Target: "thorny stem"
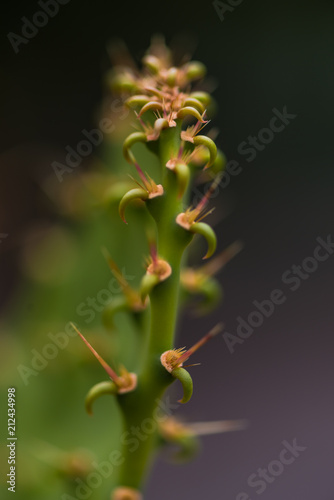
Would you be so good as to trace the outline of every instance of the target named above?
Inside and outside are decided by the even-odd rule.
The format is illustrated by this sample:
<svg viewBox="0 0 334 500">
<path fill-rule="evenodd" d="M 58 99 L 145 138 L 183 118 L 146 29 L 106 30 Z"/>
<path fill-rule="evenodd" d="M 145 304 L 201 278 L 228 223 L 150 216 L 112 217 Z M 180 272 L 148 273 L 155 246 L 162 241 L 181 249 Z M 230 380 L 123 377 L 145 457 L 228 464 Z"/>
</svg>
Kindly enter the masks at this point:
<svg viewBox="0 0 334 500">
<path fill-rule="evenodd" d="M 155 287 L 150 296 L 151 321 L 148 346 L 142 373 L 139 375 L 137 391 L 122 397 L 121 402 L 124 418 L 124 430 L 141 428 L 141 423 L 147 419 L 154 423 L 154 414 L 157 410 L 157 406 L 167 386 L 175 379 L 165 371 L 160 362 L 161 353 L 173 347 L 177 317 L 181 261 L 184 250 L 191 239 L 188 235 L 184 236 L 175 222 L 175 218 L 182 208 L 177 195 L 177 187 L 175 177 L 165 166 L 168 160 L 176 154 L 180 145 L 180 123 L 176 127 L 163 131 L 160 138 L 160 160 L 164 175 L 165 196 L 161 199 L 152 200 L 150 210 L 155 216 L 157 227 L 159 256 L 167 260 L 172 267 L 172 274 L 168 279 Z M 120 476 L 120 483 L 139 489 L 142 487 L 143 477 L 153 456 L 156 442 L 156 433 L 145 436 L 135 451 L 131 451 L 127 443 L 123 446 L 124 462 Z"/>
<path fill-rule="evenodd" d="M 167 386 L 175 380 L 162 366 L 160 362 L 161 353 L 173 347 L 178 313 L 180 273 L 183 254 L 193 235 L 185 231 L 176 224 L 176 216 L 183 211 L 183 201 L 178 195 L 179 190 L 175 173 L 166 168 L 166 164 L 171 159 L 179 156 L 181 149 L 181 127 L 182 121 L 178 119 L 175 127 L 171 127 L 161 130 L 159 144 L 159 157 L 162 173 L 162 184 L 164 188 L 164 195 L 148 201 L 147 206 L 156 223 L 157 231 L 157 246 L 159 257 L 165 259 L 171 266 L 172 272 L 168 279 L 158 284 L 152 291 L 150 295 L 150 316 L 151 320 L 148 344 L 142 372 L 139 374 L 137 390 L 118 398 L 122 408 L 125 432 L 138 431 L 147 419 L 153 424 L 156 420 L 154 416 L 157 411 L 159 403 Z M 155 453 L 157 436 L 156 431 L 143 436 L 139 436 L 137 449 L 132 449 L 126 441 L 123 445 L 123 453 L 124 461 L 120 471 L 119 484 L 142 490 L 143 481 Z"/>
<path fill-rule="evenodd" d="M 118 481 L 119 488 L 114 498 L 130 499 L 132 490 L 139 499 L 145 478 L 159 444 L 158 425 L 168 417 L 160 408 L 161 400 L 166 389 L 177 377 L 184 387 L 183 403 L 189 400 L 192 393 L 192 381 L 189 373 L 181 366 L 191 354 L 217 333 L 219 327 L 214 328 L 188 351 L 177 350 L 179 357 L 175 369 L 168 371 L 160 359 L 162 354 L 173 349 L 179 304 L 180 273 L 184 263 L 186 249 L 196 233 L 206 237 L 209 248 L 206 257 L 211 257 L 216 245 L 216 237 L 211 227 L 198 220 L 217 185 L 216 180 L 195 209 L 188 208 L 189 183 L 199 169 L 203 158 L 203 148 L 209 152 L 209 160 L 205 158 L 202 168 L 206 169 L 215 164 L 217 149 L 213 141 L 204 135 L 196 135 L 208 121 L 204 120 L 205 108 L 210 101 L 210 96 L 204 92 L 189 93 L 192 81 L 204 77 L 205 67 L 199 62 L 186 63 L 179 68 L 173 67 L 168 50 L 159 41 L 153 51 L 142 60 L 147 69 L 141 77 L 130 69 L 115 76 L 114 88 L 133 94 L 127 101 L 130 107 L 142 107 L 136 114 L 143 131 L 130 134 L 124 143 L 123 149 L 126 160 L 134 166 L 143 184 L 125 194 L 120 203 L 120 214 L 123 220 L 126 206 L 138 198 L 144 202 L 156 225 L 156 239 L 151 245 L 151 263 L 147 268 L 139 293 L 123 285 L 126 298 L 121 305 L 125 307 L 132 306 L 136 310 L 148 307 L 150 326 L 139 373 L 131 375 L 136 385 L 128 385 L 124 393 L 124 380 L 116 375 L 86 340 L 82 338 L 118 386 L 116 394 L 123 418 L 122 457 Z M 144 174 L 145 169 L 139 165 L 131 149 L 136 142 L 146 143 L 147 147 L 159 156 L 161 185 L 156 185 L 154 180 Z M 182 131 L 183 121 L 189 118 L 197 120 L 197 124 Z M 99 385 L 93 395 L 108 392 L 110 386 Z M 118 271 L 112 261 L 108 259 L 112 272 L 117 275 Z"/>
</svg>

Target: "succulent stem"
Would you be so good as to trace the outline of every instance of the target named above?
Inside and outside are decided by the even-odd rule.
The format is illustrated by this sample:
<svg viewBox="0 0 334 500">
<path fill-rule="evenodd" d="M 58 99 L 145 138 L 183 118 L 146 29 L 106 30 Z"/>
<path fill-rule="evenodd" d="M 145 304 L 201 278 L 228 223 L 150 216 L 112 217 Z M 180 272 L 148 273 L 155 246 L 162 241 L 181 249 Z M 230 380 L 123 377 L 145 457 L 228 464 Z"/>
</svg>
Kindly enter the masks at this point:
<svg viewBox="0 0 334 500">
<path fill-rule="evenodd" d="M 217 147 L 211 138 L 198 134 L 208 123 L 205 110 L 211 100 L 209 94 L 199 91 L 191 92 L 191 83 L 204 77 L 206 70 L 200 62 L 187 62 L 179 67 L 173 66 L 170 52 L 160 40 L 153 44 L 152 51 L 143 58 L 144 70 L 142 74 L 131 67 L 119 69 L 112 86 L 127 98 L 125 102 L 130 109 L 134 109 L 140 131 L 130 133 L 123 143 L 123 156 L 136 170 L 141 182 L 135 181 L 138 186 L 125 192 L 119 204 L 119 214 L 125 223 L 125 210 L 129 204 L 139 200 L 147 211 L 144 227 L 140 228 L 143 234 L 150 234 L 150 258 L 146 265 L 146 270 L 135 288 L 130 287 L 109 255 L 104 251 L 110 268 L 122 291 L 120 296 L 106 305 L 103 316 L 106 325 L 112 328 L 114 315 L 120 311 L 140 312 L 144 310 L 150 322 L 144 336 L 139 336 L 143 345 L 137 350 L 142 359 L 136 363 L 138 373 L 132 373 L 122 368 L 119 375 L 106 363 L 74 325 L 76 331 L 108 374 L 112 380 L 95 385 L 89 392 L 86 401 L 86 409 L 91 413 L 93 401 L 102 394 L 115 394 L 123 420 L 123 435 L 122 464 L 119 471 L 118 486 L 113 493 L 112 500 L 141 500 L 144 481 L 160 443 L 159 426 L 167 416 L 160 408 L 165 389 L 178 378 L 183 388 L 183 396 L 179 403 L 186 403 L 191 398 L 193 391 L 193 382 L 189 373 L 182 365 L 198 349 L 221 330 L 221 324 L 215 327 L 188 350 L 174 348 L 180 300 L 180 279 L 186 258 L 187 248 L 197 234 L 203 235 L 209 245 L 204 259 L 211 257 L 216 249 L 217 239 L 214 231 L 208 224 L 201 222 L 206 215 L 205 210 L 210 198 L 218 186 L 218 176 L 195 208 L 183 209 L 192 201 L 188 199 L 197 171 L 196 166 L 205 164 L 204 170 L 217 167 Z M 194 279 L 189 275 L 183 287 L 204 294 L 207 306 L 215 304 L 220 296 L 218 285 L 210 276 L 226 261 L 225 257 L 205 268 Z M 137 160 L 132 150 L 139 143 L 158 158 L 159 170 L 153 173 L 141 158 Z M 186 449 L 194 449 L 193 436 L 182 435 Z M 130 444 L 133 433 L 136 437 Z"/>
</svg>

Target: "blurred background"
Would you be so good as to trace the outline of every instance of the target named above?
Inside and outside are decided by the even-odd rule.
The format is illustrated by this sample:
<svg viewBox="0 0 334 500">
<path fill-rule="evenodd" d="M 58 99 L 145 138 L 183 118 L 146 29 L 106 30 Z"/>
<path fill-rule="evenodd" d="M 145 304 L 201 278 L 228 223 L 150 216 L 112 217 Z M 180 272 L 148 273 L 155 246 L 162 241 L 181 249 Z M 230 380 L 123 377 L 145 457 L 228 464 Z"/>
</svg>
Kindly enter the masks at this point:
<svg viewBox="0 0 334 500">
<path fill-rule="evenodd" d="M 250 335 L 230 348 L 222 334 L 195 356 L 202 366 L 192 368 L 195 387 L 194 399 L 175 413 L 190 422 L 243 418 L 249 422 L 246 430 L 202 438 L 202 452 L 190 463 L 179 468 L 158 458 L 148 483 L 147 499 L 214 498 L 232 500 L 269 499 L 334 500 L 334 438 L 333 288 L 334 254 L 316 265 L 310 261 L 319 239 L 334 238 L 333 153 L 333 1 L 256 1 L 137 3 L 69 0 L 39 31 L 14 49 L 7 33 L 21 35 L 24 15 L 29 21 L 40 8 L 34 1 L 4 2 L 1 26 L 1 118 L 0 223 L 1 322 L 2 414 L 6 407 L 6 388 L 17 386 L 17 437 L 21 455 L 17 475 L 17 498 L 62 498 L 69 476 L 85 477 L 93 456 L 99 462 L 108 451 L 108 421 L 113 402 L 98 403 L 94 421 L 84 414 L 83 399 L 90 386 L 103 378 L 84 347 L 71 338 L 67 348 L 58 352 L 37 375 L 26 372 L 30 383 L 24 384 L 16 366 L 32 367 L 31 360 L 68 321 L 84 322 L 75 307 L 111 280 L 100 253 L 101 245 L 118 248 L 107 219 L 90 217 L 84 224 L 85 206 L 81 206 L 70 184 L 95 164 L 100 166 L 109 154 L 120 155 L 115 145 L 95 149 L 70 175 L 64 174 L 64 191 L 52 168 L 52 161 L 64 162 L 66 146 L 74 147 L 83 139 L 82 130 L 93 130 L 100 116 L 106 72 L 111 68 L 107 45 L 114 38 L 124 39 L 136 61 L 140 61 L 154 33 L 164 33 L 167 42 L 191 50 L 194 58 L 205 63 L 219 111 L 210 124 L 219 129 L 217 144 L 239 169 L 214 202 L 216 228 L 220 250 L 239 239 L 245 246 L 220 274 L 225 299 L 212 316 L 196 320 L 187 312 L 179 324 L 179 345 L 189 345 L 218 321 L 224 321 L 227 332 L 236 336 L 238 324 L 257 309 L 253 302 L 268 300 L 274 289 L 280 289 L 286 298 Z M 285 440 L 292 445 L 293 440 L 306 449 L 279 473 L 273 464 L 268 480 L 252 486 L 248 478 L 278 460 Z M 268 132 L 273 117 L 285 109 L 289 116 L 281 131 Z M 101 349 L 110 344 L 107 336 L 96 319 L 89 326 L 98 330 Z M 6 414 L 1 415 L 1 444 L 6 440 Z M 289 278 L 301 271 L 299 282 L 282 280 L 283 273 Z M 0 452 L 7 472 L 5 448 Z M 136 278 L 134 269 L 126 269 L 127 274 Z M 101 499 L 94 490 L 90 498 Z M 53 254 L 52 267 L 47 256 Z M 300 271 L 292 266 L 306 266 Z"/>
</svg>

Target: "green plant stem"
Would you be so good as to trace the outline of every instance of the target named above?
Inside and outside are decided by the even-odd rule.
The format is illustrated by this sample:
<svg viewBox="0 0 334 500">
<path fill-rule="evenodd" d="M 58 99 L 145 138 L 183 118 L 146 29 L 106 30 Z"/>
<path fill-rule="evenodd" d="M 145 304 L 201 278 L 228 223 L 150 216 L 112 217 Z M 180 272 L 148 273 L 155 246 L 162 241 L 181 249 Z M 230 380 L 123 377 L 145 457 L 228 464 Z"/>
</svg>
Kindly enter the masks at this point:
<svg viewBox="0 0 334 500">
<path fill-rule="evenodd" d="M 158 405 L 167 386 L 175 380 L 161 365 L 160 357 L 163 352 L 173 348 L 178 309 L 179 296 L 180 269 L 184 251 L 193 236 L 175 223 L 175 218 L 182 210 L 182 201 L 178 197 L 178 188 L 176 175 L 166 167 L 167 161 L 177 156 L 180 145 L 180 134 L 181 124 L 177 123 L 176 127 L 163 130 L 160 137 L 160 159 L 163 176 L 164 196 L 147 201 L 148 207 L 157 224 L 158 248 L 159 257 L 167 260 L 172 269 L 172 274 L 164 281 L 155 286 L 150 294 L 150 307 L 151 317 L 149 338 L 145 360 L 142 371 L 139 376 L 137 389 L 133 392 L 119 397 L 124 419 L 123 462 L 120 473 L 119 484 L 138 489 L 142 488 L 143 480 L 151 462 L 158 444 L 156 431 L 160 414 L 160 419 L 164 418 Z M 150 432 L 144 430 L 146 425 L 154 430 Z"/>
</svg>

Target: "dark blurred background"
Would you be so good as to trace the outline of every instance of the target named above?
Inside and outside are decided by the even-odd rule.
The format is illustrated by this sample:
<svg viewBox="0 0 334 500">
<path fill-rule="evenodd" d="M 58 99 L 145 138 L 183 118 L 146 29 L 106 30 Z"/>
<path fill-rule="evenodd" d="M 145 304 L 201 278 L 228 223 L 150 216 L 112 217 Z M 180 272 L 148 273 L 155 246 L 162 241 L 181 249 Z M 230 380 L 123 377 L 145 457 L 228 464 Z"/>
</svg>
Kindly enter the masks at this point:
<svg viewBox="0 0 334 500">
<path fill-rule="evenodd" d="M 246 320 L 255 307 L 252 301 L 268 299 L 273 289 L 282 289 L 287 299 L 242 343 L 236 344 L 232 355 L 221 334 L 197 356 L 202 366 L 193 369 L 195 392 L 192 402 L 177 412 L 192 421 L 244 418 L 250 423 L 245 431 L 204 438 L 202 452 L 194 462 L 181 468 L 157 462 L 149 483 L 147 499 L 215 498 L 225 500 L 253 500 L 258 497 L 269 500 L 334 500 L 333 384 L 334 380 L 333 347 L 333 286 L 334 254 L 324 261 L 293 291 L 282 280 L 282 274 L 312 255 L 319 237 L 325 239 L 334 232 L 333 159 L 333 92 L 334 6 L 332 1 L 252 1 L 224 2 L 124 2 L 71 0 L 26 44 L 21 44 L 16 55 L 7 37 L 9 31 L 20 35 L 23 15 L 30 19 L 39 7 L 35 1 L 2 2 L 1 30 L 1 116 L 0 233 L 9 235 L 1 240 L 1 300 L 4 308 L 20 277 L 17 262 L 23 230 L 33 222 L 54 220 L 55 216 L 50 202 L 40 188 L 42 181 L 51 174 L 51 162 L 62 155 L 66 145 L 75 145 L 81 139 L 81 130 L 94 128 L 97 110 L 103 95 L 103 78 L 110 65 L 106 46 L 113 37 L 123 39 L 136 59 L 140 60 L 154 33 L 164 33 L 168 42 L 194 45 L 194 58 L 206 63 L 219 112 L 212 122 L 220 131 L 217 141 L 229 160 L 238 161 L 240 172 L 222 192 L 219 206 L 222 215 L 217 227 L 220 249 L 237 239 L 244 241 L 244 249 L 221 274 L 225 295 L 224 303 L 210 319 L 194 320 L 188 315 L 180 323 L 180 345 L 187 345 L 217 321 L 224 321 L 228 332 L 235 335 L 239 316 Z M 249 476 L 278 458 L 285 441 L 294 441 L 307 449 L 269 483 L 261 495 L 247 483 Z M 283 113 L 284 106 L 295 117 L 261 149 L 253 160 L 240 149 L 240 144 L 269 126 L 275 109 Z"/>
</svg>

